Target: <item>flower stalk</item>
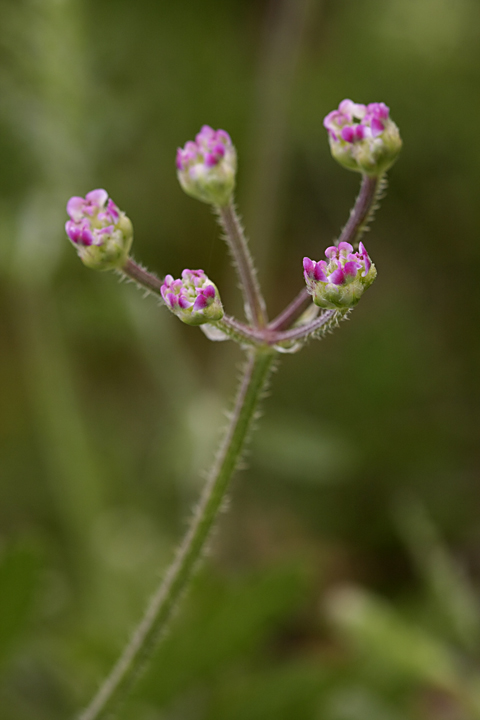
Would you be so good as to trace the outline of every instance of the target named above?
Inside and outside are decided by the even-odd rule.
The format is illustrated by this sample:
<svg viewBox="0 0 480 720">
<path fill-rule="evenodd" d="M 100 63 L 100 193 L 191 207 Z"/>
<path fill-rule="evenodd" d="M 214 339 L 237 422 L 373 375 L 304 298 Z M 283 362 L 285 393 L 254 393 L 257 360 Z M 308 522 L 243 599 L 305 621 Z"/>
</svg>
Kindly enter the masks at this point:
<svg viewBox="0 0 480 720">
<path fill-rule="evenodd" d="M 175 559 L 149 603 L 142 619 L 117 662 L 88 707 L 81 713 L 78 720 L 101 720 L 109 715 L 122 699 L 168 625 L 178 602 L 187 586 L 204 551 L 216 519 L 222 506 L 231 478 L 239 462 L 260 401 L 265 391 L 275 357 L 273 352 L 258 351 L 249 353 L 228 427 L 187 532 L 177 552 Z"/>
<path fill-rule="evenodd" d="M 163 284 L 163 280 L 160 280 L 157 276 L 136 263 L 131 257 L 128 257 L 124 265 L 118 270 L 119 274 L 124 276 L 146 290 L 147 292 L 155 295 L 161 298 L 161 288 Z"/>
<path fill-rule="evenodd" d="M 361 181 L 360 190 L 347 222 L 342 231 L 336 244 L 347 242 L 353 245 L 358 243 L 372 219 L 386 185 L 385 175 L 371 176 L 364 174 Z M 311 300 L 308 290 L 304 287 L 284 310 L 267 326 L 272 330 L 283 330 L 289 327 L 300 317 Z"/>
<path fill-rule="evenodd" d="M 245 312 L 248 320 L 256 327 L 262 327 L 266 325 L 267 319 L 265 302 L 261 293 L 252 259 L 241 223 L 232 201 L 228 205 L 215 207 L 219 222 L 225 233 L 225 238 L 233 258 L 235 266 L 239 275 L 241 288 L 244 296 Z"/>
</svg>

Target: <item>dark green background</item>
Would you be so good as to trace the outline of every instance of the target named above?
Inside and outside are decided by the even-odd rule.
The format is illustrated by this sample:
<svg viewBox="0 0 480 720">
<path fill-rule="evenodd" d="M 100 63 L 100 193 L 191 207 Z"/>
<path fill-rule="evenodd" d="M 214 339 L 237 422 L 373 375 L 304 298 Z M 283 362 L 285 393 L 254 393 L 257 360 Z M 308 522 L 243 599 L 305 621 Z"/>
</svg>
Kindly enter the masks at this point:
<svg viewBox="0 0 480 720">
<path fill-rule="evenodd" d="M 94 273 L 81 266 L 63 233 L 67 197 L 104 186 L 135 226 L 134 257 L 160 274 L 202 267 L 217 284 L 228 312 L 241 312 L 236 280 L 208 207 L 183 195 L 175 178 L 174 152 L 205 123 L 229 130 L 239 152 L 238 199 L 273 316 L 302 286 L 302 256 L 319 259 L 346 222 L 359 179 L 331 160 L 322 118 L 346 96 L 360 102 L 385 101 L 401 131 L 405 147 L 389 178 L 389 190 L 365 243 L 378 269 L 378 279 L 340 332 L 280 362 L 248 459 L 248 470 L 238 476 L 209 556 L 167 640 L 122 713 L 131 720 L 469 720 L 480 717 L 479 668 L 480 609 L 476 592 L 480 570 L 479 320 L 480 6 L 477 0 L 158 0 L 0 0 L 0 717 L 4 720 L 57 720 L 70 717 L 89 699 L 126 639 L 180 537 L 215 448 L 242 355 L 235 346 L 212 343 L 111 274 Z"/>
</svg>

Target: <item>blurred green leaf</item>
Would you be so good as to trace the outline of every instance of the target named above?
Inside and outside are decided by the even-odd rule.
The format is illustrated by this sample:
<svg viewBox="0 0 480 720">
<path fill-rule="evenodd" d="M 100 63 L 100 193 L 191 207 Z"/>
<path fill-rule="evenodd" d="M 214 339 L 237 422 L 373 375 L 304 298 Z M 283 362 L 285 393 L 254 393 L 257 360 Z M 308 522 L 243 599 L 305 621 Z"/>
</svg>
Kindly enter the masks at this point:
<svg viewBox="0 0 480 720">
<path fill-rule="evenodd" d="M 403 618 L 391 605 L 370 593 L 354 586 L 332 591 L 327 598 L 326 607 L 328 615 L 344 635 L 369 662 L 374 663 L 388 672 L 408 677 L 418 682 L 431 683 L 448 690 L 455 690 L 458 686 L 459 669 L 456 658 L 445 643 L 440 639 Z"/>
</svg>

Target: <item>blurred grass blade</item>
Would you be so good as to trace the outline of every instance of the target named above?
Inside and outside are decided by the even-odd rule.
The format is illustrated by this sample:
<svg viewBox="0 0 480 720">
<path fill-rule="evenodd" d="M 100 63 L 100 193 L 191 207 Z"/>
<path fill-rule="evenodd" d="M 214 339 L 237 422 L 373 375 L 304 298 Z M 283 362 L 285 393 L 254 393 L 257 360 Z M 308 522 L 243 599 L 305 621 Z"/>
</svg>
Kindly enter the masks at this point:
<svg viewBox="0 0 480 720">
<path fill-rule="evenodd" d="M 454 691 L 458 688 L 458 669 L 455 657 L 443 642 L 422 628 L 408 622 L 388 603 L 359 588 L 347 587 L 331 592 L 327 599 L 327 613 L 347 639 L 354 644 L 361 654 L 367 656 L 371 662 L 393 673 L 424 683 L 431 683 L 447 690 Z"/>
<path fill-rule="evenodd" d="M 410 497 L 397 504 L 395 515 L 400 533 L 411 554 L 419 574 L 424 581 L 434 602 L 442 616 L 442 621 L 450 635 L 468 651 L 478 652 L 480 637 L 480 607 L 471 584 L 462 569 L 446 548 L 424 506 L 416 498 Z"/>
</svg>

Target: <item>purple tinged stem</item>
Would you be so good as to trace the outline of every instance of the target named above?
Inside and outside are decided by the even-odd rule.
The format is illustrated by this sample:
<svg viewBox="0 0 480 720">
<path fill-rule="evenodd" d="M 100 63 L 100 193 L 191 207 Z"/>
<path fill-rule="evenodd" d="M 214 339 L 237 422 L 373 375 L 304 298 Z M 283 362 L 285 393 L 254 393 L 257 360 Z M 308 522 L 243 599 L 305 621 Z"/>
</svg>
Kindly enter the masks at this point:
<svg viewBox="0 0 480 720">
<path fill-rule="evenodd" d="M 265 303 L 260 289 L 248 244 L 233 204 L 215 208 L 219 219 L 225 233 L 225 238 L 232 254 L 239 277 L 241 289 L 244 296 L 245 305 L 247 316 L 254 326 L 258 328 L 265 327 L 267 320 Z"/>
<path fill-rule="evenodd" d="M 338 244 L 345 242 L 353 244 L 358 240 L 373 211 L 375 200 L 382 185 L 383 176 L 375 177 L 363 175 L 359 194 L 347 222 L 340 235 Z M 268 326 L 271 330 L 283 330 L 287 328 L 300 317 L 312 299 L 305 287 L 294 299 Z"/>
<path fill-rule="evenodd" d="M 341 314 L 336 310 L 326 310 L 322 315 L 311 322 L 284 332 L 277 332 L 275 344 L 285 342 L 298 340 L 307 337 L 327 323 L 333 318 L 336 313 Z"/>
<path fill-rule="evenodd" d="M 348 220 L 340 235 L 338 245 L 344 241 L 353 245 L 362 231 L 369 218 L 378 190 L 380 186 L 382 177 L 363 175 L 359 194 L 357 198 Z"/>
<path fill-rule="evenodd" d="M 326 310 L 321 315 L 310 322 L 286 331 L 275 331 L 271 327 L 255 329 L 248 326 L 229 316 L 225 315 L 218 324 L 219 328 L 236 335 L 244 338 L 247 343 L 253 345 L 263 345 L 272 346 L 277 345 L 283 342 L 289 342 L 302 339 L 307 337 L 330 321 L 336 313 L 343 315 L 336 310 Z"/>
<path fill-rule="evenodd" d="M 301 316 L 305 309 L 307 304 L 311 303 L 311 297 L 306 288 L 303 288 L 290 304 L 268 325 L 268 328 L 272 330 L 283 330 L 287 328 L 296 320 Z"/>
<path fill-rule="evenodd" d="M 161 288 L 164 282 L 155 275 L 146 270 L 140 266 L 130 257 L 129 257 L 125 265 L 119 271 L 129 278 L 149 291 L 163 299 L 162 297 Z"/>
<path fill-rule="evenodd" d="M 226 331 L 230 330 L 238 336 L 243 337 L 248 344 L 256 346 L 264 345 L 272 346 L 277 344 L 303 338 L 321 327 L 333 317 L 335 310 L 327 310 L 320 317 L 305 325 L 283 332 L 281 327 L 274 328 L 272 323 L 268 327 L 258 328 L 253 328 L 226 314 L 218 324 L 221 330 L 223 324 Z M 161 289 L 163 281 L 137 264 L 133 259 L 129 258 L 120 272 L 151 292 L 161 297 Z M 303 310 L 303 298 L 304 290 L 296 299 Z"/>
</svg>

